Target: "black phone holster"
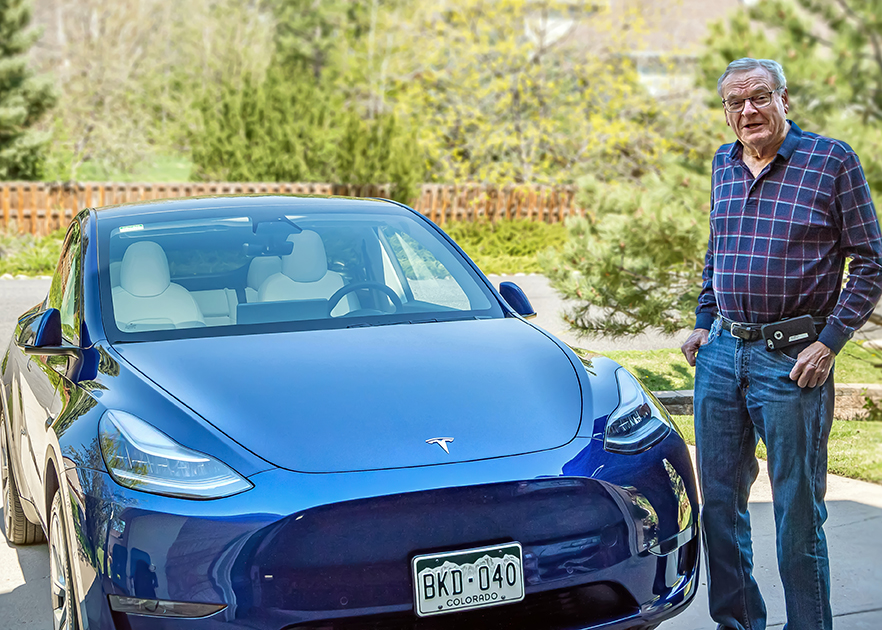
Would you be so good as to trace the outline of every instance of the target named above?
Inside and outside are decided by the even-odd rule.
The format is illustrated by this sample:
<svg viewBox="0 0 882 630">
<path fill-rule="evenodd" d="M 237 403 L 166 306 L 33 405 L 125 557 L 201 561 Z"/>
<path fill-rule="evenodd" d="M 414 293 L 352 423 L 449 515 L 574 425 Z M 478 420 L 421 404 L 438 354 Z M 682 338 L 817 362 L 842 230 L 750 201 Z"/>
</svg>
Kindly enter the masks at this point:
<svg viewBox="0 0 882 630">
<path fill-rule="evenodd" d="M 780 350 L 792 345 L 817 341 L 818 335 L 814 319 L 810 314 L 798 317 L 787 319 L 761 326 L 761 333 L 768 351 Z"/>
</svg>

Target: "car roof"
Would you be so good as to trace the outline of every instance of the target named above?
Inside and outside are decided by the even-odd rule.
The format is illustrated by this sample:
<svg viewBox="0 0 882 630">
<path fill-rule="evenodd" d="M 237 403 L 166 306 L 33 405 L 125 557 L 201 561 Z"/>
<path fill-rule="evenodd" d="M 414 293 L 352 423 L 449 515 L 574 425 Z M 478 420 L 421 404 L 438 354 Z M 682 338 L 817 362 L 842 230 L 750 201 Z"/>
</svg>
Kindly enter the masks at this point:
<svg viewBox="0 0 882 630">
<path fill-rule="evenodd" d="M 413 211 L 390 200 L 375 198 L 360 198 L 337 196 L 266 194 L 247 194 L 245 195 L 218 195 L 152 200 L 99 207 L 94 209 L 98 218 L 129 217 L 174 211 L 188 211 L 193 212 L 232 209 L 236 208 L 253 209 L 275 207 L 286 207 L 296 211 L 323 212 L 393 211 L 397 210 L 403 213 L 413 213 Z"/>
</svg>

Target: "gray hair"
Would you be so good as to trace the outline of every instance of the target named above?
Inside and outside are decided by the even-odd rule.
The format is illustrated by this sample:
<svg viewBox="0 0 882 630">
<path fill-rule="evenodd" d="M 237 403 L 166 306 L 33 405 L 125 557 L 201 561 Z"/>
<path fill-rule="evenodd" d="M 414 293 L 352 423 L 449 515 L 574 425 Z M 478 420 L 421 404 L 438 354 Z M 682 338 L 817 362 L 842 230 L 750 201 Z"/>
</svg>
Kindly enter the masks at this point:
<svg viewBox="0 0 882 630">
<path fill-rule="evenodd" d="M 755 59 L 746 57 L 734 61 L 730 63 L 725 71 L 719 79 L 717 85 L 718 94 L 723 98 L 722 89 L 723 83 L 727 78 L 733 74 L 750 71 L 761 68 L 769 72 L 775 84 L 776 89 L 786 89 L 786 78 L 782 66 L 778 62 L 768 59 Z"/>
</svg>

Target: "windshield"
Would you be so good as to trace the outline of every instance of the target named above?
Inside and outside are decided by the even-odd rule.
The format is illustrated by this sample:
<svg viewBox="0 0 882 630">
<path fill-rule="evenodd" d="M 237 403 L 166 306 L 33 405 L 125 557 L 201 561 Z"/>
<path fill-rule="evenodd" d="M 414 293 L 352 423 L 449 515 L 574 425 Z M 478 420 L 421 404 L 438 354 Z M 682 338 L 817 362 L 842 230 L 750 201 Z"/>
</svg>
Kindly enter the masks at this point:
<svg viewBox="0 0 882 630">
<path fill-rule="evenodd" d="M 99 273 L 105 329 L 111 341 L 130 341 L 439 321 L 503 316 L 499 304 L 477 273 L 427 222 L 406 210 L 390 207 L 390 212 L 304 212 L 304 203 L 295 207 L 270 207 L 175 211 L 107 218 L 99 216 Z"/>
</svg>

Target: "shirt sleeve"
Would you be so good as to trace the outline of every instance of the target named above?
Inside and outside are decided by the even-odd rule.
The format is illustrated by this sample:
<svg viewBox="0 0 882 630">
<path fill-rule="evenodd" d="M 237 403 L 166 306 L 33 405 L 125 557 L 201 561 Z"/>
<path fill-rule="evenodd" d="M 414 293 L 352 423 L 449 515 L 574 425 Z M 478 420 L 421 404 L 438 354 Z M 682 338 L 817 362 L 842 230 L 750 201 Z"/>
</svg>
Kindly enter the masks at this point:
<svg viewBox="0 0 882 630">
<path fill-rule="evenodd" d="M 866 179 L 856 153 L 849 152 L 844 159 L 835 179 L 832 200 L 834 208 L 841 222 L 841 236 L 840 243 L 842 255 L 850 259 L 847 282 L 832 313 L 827 319 L 827 324 L 818 339 L 837 354 L 855 331 L 867 321 L 882 294 L 882 238 L 877 215 Z"/>
<path fill-rule="evenodd" d="M 711 220 L 707 252 L 705 258 L 704 268 L 702 274 L 702 288 L 698 300 L 698 306 L 696 310 L 696 319 L 695 328 L 707 329 L 711 328 L 717 313 L 717 304 L 713 289 L 714 255 L 714 244 L 713 223 Z M 713 210 L 713 192 L 711 195 L 711 214 Z"/>
</svg>

